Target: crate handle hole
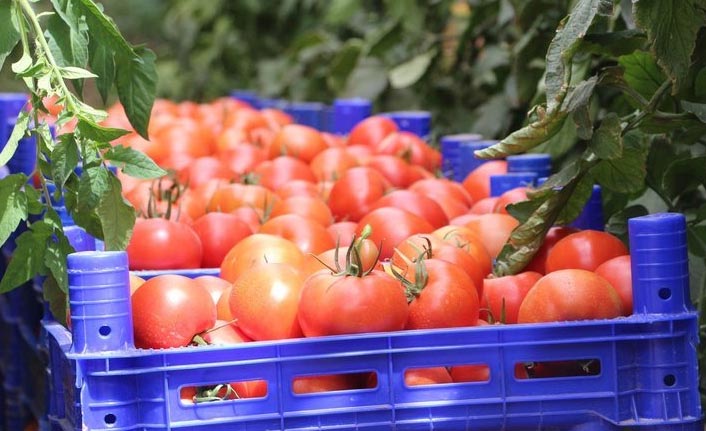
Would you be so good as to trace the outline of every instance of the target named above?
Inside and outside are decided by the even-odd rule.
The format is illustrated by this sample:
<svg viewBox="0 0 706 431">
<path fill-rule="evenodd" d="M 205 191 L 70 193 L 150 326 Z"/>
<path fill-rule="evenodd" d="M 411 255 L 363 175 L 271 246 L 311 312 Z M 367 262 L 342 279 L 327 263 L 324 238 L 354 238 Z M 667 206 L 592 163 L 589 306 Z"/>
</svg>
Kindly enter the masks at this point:
<svg viewBox="0 0 706 431">
<path fill-rule="evenodd" d="M 243 400 L 267 397 L 268 391 L 268 384 L 266 380 L 246 380 L 244 381 L 236 381 L 228 383 L 199 385 L 200 386 L 185 386 L 180 389 L 180 397 L 182 404 L 188 405 L 207 402 Z"/>
<path fill-rule="evenodd" d="M 296 395 L 304 395 L 328 392 L 334 392 L 351 390 L 370 389 L 375 389 L 378 385 L 377 374 L 374 370 L 369 372 L 361 372 L 315 375 L 305 375 L 295 376 L 292 380 L 291 384 L 292 392 Z"/>
<path fill-rule="evenodd" d="M 522 363 L 517 363 L 516 366 L 523 363 L 525 371 L 525 375 L 519 378 L 520 380 L 525 379 L 538 379 L 555 378 L 578 377 L 587 377 L 600 375 L 601 371 L 601 362 L 599 358 L 583 358 L 585 359 L 567 360 L 541 361 L 526 361 Z"/>
<path fill-rule="evenodd" d="M 104 418 L 104 423 L 105 421 L 106 425 L 114 425 L 117 421 L 117 417 L 113 414 L 106 414 Z"/>
<path fill-rule="evenodd" d="M 109 326 L 105 325 L 104 325 L 99 328 L 99 334 L 104 337 L 105 337 L 109 336 L 111 332 L 111 328 Z"/>
<path fill-rule="evenodd" d="M 670 299 L 672 295 L 671 289 L 666 287 L 664 288 L 659 289 L 658 294 L 661 299 L 666 300 Z"/>
<path fill-rule="evenodd" d="M 676 383 L 676 379 L 675 375 L 671 374 L 665 375 L 663 380 L 665 385 L 669 387 L 671 387 L 675 385 Z"/>
</svg>

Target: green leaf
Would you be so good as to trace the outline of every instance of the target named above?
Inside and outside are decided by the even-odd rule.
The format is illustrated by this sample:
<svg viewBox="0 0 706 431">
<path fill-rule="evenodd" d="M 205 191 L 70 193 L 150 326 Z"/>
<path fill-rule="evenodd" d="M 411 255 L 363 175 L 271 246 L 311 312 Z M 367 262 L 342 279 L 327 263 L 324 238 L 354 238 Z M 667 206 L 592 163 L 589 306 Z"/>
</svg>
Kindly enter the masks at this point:
<svg viewBox="0 0 706 431">
<path fill-rule="evenodd" d="M 379 59 L 372 57 L 360 58 L 355 68 L 350 75 L 341 94 L 342 97 L 359 97 L 374 100 L 384 91 L 388 84 L 386 71 L 383 64 Z"/>
<path fill-rule="evenodd" d="M 116 82 L 119 98 L 123 105 L 128 118 L 131 124 L 142 137 L 149 139 L 147 129 L 156 91 L 157 77 L 154 61 L 156 57 L 150 49 L 140 48 L 135 50 L 138 56 L 116 56 Z"/>
<path fill-rule="evenodd" d="M 16 74 L 20 75 L 28 71 L 33 65 L 32 58 L 30 54 L 25 51 L 22 56 L 19 60 L 12 64 L 11 69 Z"/>
<path fill-rule="evenodd" d="M 55 320 L 63 325 L 66 325 L 67 305 L 67 292 L 63 291 L 55 279 L 51 276 L 47 276 L 43 282 L 42 289 L 44 300 L 49 303 L 50 309 Z"/>
<path fill-rule="evenodd" d="M 23 189 L 27 182 L 27 177 L 23 174 L 12 174 L 0 180 L 0 244 L 4 244 L 22 220 L 26 220 L 28 216 L 28 201 Z"/>
<path fill-rule="evenodd" d="M 337 94 L 345 86 L 349 77 L 356 65 L 363 48 L 363 44 L 361 40 L 357 39 L 349 39 L 332 60 L 331 67 L 329 71 L 328 80 L 329 85 Z"/>
<path fill-rule="evenodd" d="M 622 130 L 619 117 L 614 113 L 610 113 L 603 120 L 593 137 L 590 148 L 600 159 L 614 160 L 620 157 L 623 152 Z"/>
<path fill-rule="evenodd" d="M 622 30 L 605 33 L 594 33 L 586 35 L 582 42 L 581 49 L 596 54 L 617 57 L 629 54 L 636 50 L 643 48 L 648 40 L 645 33 L 638 29 L 629 29 L 627 30 Z"/>
<path fill-rule="evenodd" d="M 79 160 L 79 150 L 73 133 L 67 133 L 58 136 L 58 143 L 51 152 L 51 165 L 52 177 L 56 185 L 57 189 L 61 189 L 70 175 L 78 164 Z"/>
<path fill-rule="evenodd" d="M 691 55 L 695 48 L 698 30 L 706 23 L 706 9 L 702 0 L 641 0 L 633 4 L 635 18 L 637 25 L 647 32 L 648 40 L 660 66 L 673 83 L 673 94 L 677 93 L 687 75 L 691 62 Z"/>
<path fill-rule="evenodd" d="M 583 210 L 593 191 L 594 180 L 591 175 L 585 175 L 577 182 L 573 191 L 561 210 L 555 221 L 556 224 L 564 225 L 568 224 L 577 218 Z"/>
<path fill-rule="evenodd" d="M 368 56 L 382 57 L 390 50 L 397 46 L 403 37 L 403 33 L 400 28 L 399 20 L 393 20 L 386 23 L 369 36 L 366 40 L 367 48 L 366 52 Z"/>
<path fill-rule="evenodd" d="M 547 153 L 551 155 L 552 159 L 558 159 L 566 154 L 576 144 L 578 132 L 576 125 L 568 121 L 564 121 L 560 129 L 552 136 L 537 146 L 531 149 L 531 153 Z"/>
<path fill-rule="evenodd" d="M 398 65 L 389 71 L 389 78 L 391 86 L 396 89 L 406 88 L 418 82 L 427 71 L 437 53 L 437 49 L 432 49 L 424 53 L 420 54 L 404 63 Z"/>
<path fill-rule="evenodd" d="M 55 230 L 56 240 L 49 240 L 47 244 L 44 255 L 44 264 L 57 283 L 60 289 L 64 292 L 68 292 L 67 261 L 67 256 L 74 251 L 61 229 Z"/>
<path fill-rule="evenodd" d="M 328 7 L 323 21 L 331 25 L 339 25 L 348 21 L 360 7 L 358 0 L 332 0 L 328 2 Z"/>
<path fill-rule="evenodd" d="M 61 76 L 65 79 L 79 79 L 94 78 L 98 76 L 87 70 L 77 67 L 67 66 L 60 69 Z"/>
<path fill-rule="evenodd" d="M 53 231 L 48 225 L 41 221 L 32 224 L 29 230 L 25 231 L 17 238 L 16 243 L 17 247 L 14 251 L 3 278 L 0 282 L 0 293 L 5 293 L 17 287 L 30 280 L 36 275 L 45 273 L 44 260 L 44 254 L 47 244 L 47 240 L 52 236 Z"/>
<path fill-rule="evenodd" d="M 650 53 L 643 51 L 636 51 L 629 55 L 623 56 L 618 59 L 619 64 L 624 68 L 624 80 L 634 89 L 642 95 L 648 101 L 665 81 L 666 77 L 659 68 L 655 59 Z"/>
<path fill-rule="evenodd" d="M 100 142 L 110 142 L 123 136 L 130 133 L 129 131 L 123 129 L 104 127 L 97 124 L 87 119 L 79 117 L 79 120 L 77 124 L 77 129 L 82 137 Z"/>
<path fill-rule="evenodd" d="M 103 157 L 122 170 L 126 174 L 136 178 L 149 179 L 158 178 L 167 174 L 167 172 L 158 166 L 146 155 L 129 147 L 124 147 L 120 144 L 108 150 Z"/>
<path fill-rule="evenodd" d="M 0 9 L 0 26 L 3 30 L 0 33 L 0 69 L 2 69 L 4 62 L 7 57 L 14 49 L 20 39 L 20 34 L 17 22 L 15 18 L 16 14 L 15 10 L 16 6 L 16 2 L 10 2 L 10 5 L 4 4 Z"/>
<path fill-rule="evenodd" d="M 691 102 L 684 100 L 681 101 L 681 106 L 684 110 L 693 114 L 702 122 L 706 123 L 706 104 L 697 103 Z"/>
<path fill-rule="evenodd" d="M 124 250 L 129 242 L 136 217 L 135 209 L 122 197 L 121 183 L 115 176 L 110 175 L 108 187 L 102 196 L 99 204 L 97 208 L 97 212 L 101 219 L 103 227 L 105 246 L 105 250 Z"/>
<path fill-rule="evenodd" d="M 100 43 L 94 38 L 90 40 L 89 46 L 91 54 L 89 60 L 90 67 L 98 76 L 95 80 L 96 86 L 101 96 L 103 103 L 107 103 L 108 97 L 115 80 L 115 64 L 113 51 L 106 45 Z"/>
<path fill-rule="evenodd" d="M 81 32 L 77 22 L 73 27 L 63 19 L 58 13 L 49 17 L 47 22 L 45 36 L 55 59 L 60 66 L 71 66 L 82 67 L 86 65 L 88 58 L 87 46 L 89 42 L 88 36 L 83 28 Z"/>
<path fill-rule="evenodd" d="M 116 26 L 111 19 L 107 17 L 93 0 L 75 0 L 71 2 L 75 9 L 75 13 L 85 16 L 87 25 L 89 29 L 89 33 L 106 45 L 115 53 L 125 56 L 132 56 L 133 52 L 132 48 L 125 40 Z"/>
<path fill-rule="evenodd" d="M 65 198 L 66 204 L 70 211 L 74 221 L 92 235 L 100 238 L 103 234 L 102 227 L 102 221 L 98 216 L 96 209 L 98 207 L 101 197 L 105 194 L 109 187 L 109 181 L 110 173 L 106 168 L 97 166 L 86 167 L 84 158 L 84 170 L 80 178 L 77 190 L 67 187 L 65 194 Z"/>
<path fill-rule="evenodd" d="M 547 111 L 551 112 L 561 104 L 564 92 L 563 88 L 569 82 L 570 65 L 574 54 L 579 47 L 582 39 L 586 34 L 600 8 L 605 8 L 608 2 L 612 3 L 611 0 L 579 0 L 568 17 L 562 22 L 549 46 L 546 57 L 546 71 L 545 84 L 547 100 Z"/>
<path fill-rule="evenodd" d="M 677 196 L 695 189 L 700 185 L 706 184 L 706 156 L 699 156 L 676 160 L 670 163 L 662 179 L 662 188 L 667 192 L 669 196 Z"/>
<path fill-rule="evenodd" d="M 589 104 L 598 80 L 597 76 L 593 76 L 587 80 L 582 81 L 568 92 L 563 104 L 562 105 L 562 110 L 568 112 L 573 112 L 580 108 L 587 106 Z"/>
<path fill-rule="evenodd" d="M 591 116 L 590 110 L 588 106 L 584 106 L 572 112 L 572 119 L 576 127 L 576 135 L 579 139 L 586 140 L 591 140 L 593 136 L 593 120 Z"/>
<path fill-rule="evenodd" d="M 616 159 L 610 160 L 604 160 L 599 163 L 593 168 L 592 173 L 597 181 L 604 187 L 617 192 L 628 193 L 639 191 L 644 187 L 646 172 L 646 163 L 648 152 L 648 147 L 645 137 L 640 133 L 630 133 L 624 136 L 624 144 L 622 156 Z"/>
<path fill-rule="evenodd" d="M 15 153 L 17 149 L 20 140 L 26 137 L 29 123 L 29 114 L 23 109 L 19 114 L 12 132 L 8 140 L 0 153 L 0 166 L 6 165 Z"/>
</svg>

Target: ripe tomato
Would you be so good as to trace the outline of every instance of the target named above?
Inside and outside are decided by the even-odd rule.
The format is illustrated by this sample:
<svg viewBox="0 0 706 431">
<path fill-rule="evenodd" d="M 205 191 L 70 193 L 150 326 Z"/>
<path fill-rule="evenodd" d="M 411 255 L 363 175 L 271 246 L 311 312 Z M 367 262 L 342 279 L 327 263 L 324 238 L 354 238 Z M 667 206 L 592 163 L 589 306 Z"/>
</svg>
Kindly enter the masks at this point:
<svg viewBox="0 0 706 431">
<path fill-rule="evenodd" d="M 192 228 L 185 224 L 159 218 L 151 219 L 138 219 L 135 224 L 132 236 L 126 250 L 128 254 L 131 270 L 158 269 L 179 269 L 200 268 L 202 256 L 202 245 L 198 236 Z"/>
<path fill-rule="evenodd" d="M 305 254 L 310 253 L 317 254 L 334 247 L 334 243 L 325 227 L 315 220 L 310 218 L 306 218 L 296 214 L 284 214 L 270 219 L 263 223 L 258 233 L 276 235 L 291 241 Z"/>
<path fill-rule="evenodd" d="M 404 131 L 398 131 L 390 134 L 383 139 L 380 143 L 375 146 L 375 152 L 378 154 L 387 154 L 399 157 L 415 165 L 421 166 L 432 172 L 439 168 L 440 159 L 433 154 L 433 150 L 420 137 L 413 133 Z"/>
<path fill-rule="evenodd" d="M 327 227 L 327 230 L 336 244 L 343 247 L 351 244 L 356 232 L 357 227 L 357 223 L 349 221 L 343 221 L 334 223 Z"/>
<path fill-rule="evenodd" d="M 207 206 L 207 211 L 212 212 L 231 212 L 237 208 L 245 206 L 261 210 L 263 211 L 275 203 L 279 198 L 275 193 L 262 185 L 234 183 L 230 184 L 222 185 L 215 190 Z"/>
<path fill-rule="evenodd" d="M 314 183 L 316 179 L 308 164 L 303 161 L 293 157 L 287 156 L 281 156 L 271 160 L 264 162 L 257 166 L 254 172 L 259 178 L 260 184 L 271 190 L 276 190 L 293 180 L 305 180 Z"/>
<path fill-rule="evenodd" d="M 283 155 L 288 155 L 309 163 L 320 153 L 328 147 L 320 132 L 313 128 L 305 125 L 295 124 L 288 124 L 281 128 L 275 136 L 269 151 L 269 157 L 274 158 Z"/>
<path fill-rule="evenodd" d="M 338 249 L 335 248 L 327 250 L 317 255 L 307 255 L 304 267 L 304 272 L 309 275 L 327 268 L 333 269 L 333 272 L 339 272 L 346 268 L 347 252 L 348 254 L 350 246 L 339 246 Z M 371 240 L 367 239 L 358 238 L 355 245 L 358 256 L 360 256 L 362 267 L 362 271 L 366 272 L 374 268 L 378 263 L 379 249 Z"/>
<path fill-rule="evenodd" d="M 251 144 L 241 143 L 226 151 L 221 152 L 219 156 L 223 164 L 235 175 L 242 175 L 254 171 L 256 167 L 267 159 L 267 153 L 261 148 Z"/>
<path fill-rule="evenodd" d="M 417 181 L 410 186 L 409 189 L 425 195 L 436 201 L 445 213 L 449 219 L 459 216 L 468 212 L 471 202 L 471 198 L 465 190 L 460 184 L 445 179 L 437 178 L 430 178 Z"/>
<path fill-rule="evenodd" d="M 332 275 L 329 270 L 322 270 L 308 277 L 302 289 L 299 307 L 299 322 L 304 333 L 307 337 L 330 335 L 393 331 L 402 330 L 407 319 L 408 309 L 406 297 L 398 281 L 384 272 L 375 270 L 361 276 L 343 275 Z"/>
<path fill-rule="evenodd" d="M 481 240 L 472 230 L 463 226 L 448 225 L 435 230 L 432 235 L 451 245 L 461 249 L 471 255 L 477 263 L 484 274 L 490 273 L 492 268 L 492 263 L 491 258 Z"/>
<path fill-rule="evenodd" d="M 250 341 L 252 340 L 240 330 L 238 326 L 228 321 L 220 320 L 216 320 L 212 328 L 204 332 L 201 336 L 206 343 L 210 345 L 232 345 Z"/>
<path fill-rule="evenodd" d="M 469 211 L 470 214 L 486 214 L 494 212 L 499 197 L 486 197 L 488 198 L 483 198 L 473 204 Z"/>
<path fill-rule="evenodd" d="M 516 219 L 509 215 L 505 214 L 494 214 L 485 214 L 479 215 L 466 223 L 465 226 L 474 232 L 482 241 L 491 258 L 496 258 L 512 232 L 519 223 Z"/>
<path fill-rule="evenodd" d="M 290 264 L 278 263 L 265 263 L 251 267 L 242 273 L 235 281 L 229 297 L 229 303 L 232 315 L 241 331 L 254 340 L 272 340 L 301 337 L 302 333 L 297 317 L 298 304 L 301 290 L 305 279 L 304 274 L 298 269 Z"/>
<path fill-rule="evenodd" d="M 406 273 L 407 281 L 403 282 L 409 296 L 413 298 L 409 305 L 409 314 L 404 329 L 427 329 L 472 326 L 476 325 L 479 312 L 479 302 L 477 290 L 472 280 L 462 269 L 455 265 L 439 259 L 427 259 L 418 261 L 414 266 L 414 274 Z"/>
<path fill-rule="evenodd" d="M 384 207 L 393 207 L 405 210 L 422 218 L 431 224 L 434 228 L 438 228 L 447 225 L 449 221 L 441 207 L 432 199 L 424 195 L 408 190 L 395 190 L 379 198 L 372 206 L 371 210 Z"/>
<path fill-rule="evenodd" d="M 424 219 L 405 210 L 391 207 L 383 207 L 374 210 L 367 214 L 358 222 L 357 233 L 359 236 L 368 224 L 372 228 L 372 232 L 369 238 L 377 244 L 380 244 L 381 251 L 380 258 L 385 259 L 391 258 L 395 247 L 411 235 L 418 233 L 429 233 L 433 231 L 434 227 Z"/>
<path fill-rule="evenodd" d="M 594 319 L 607 319 L 621 316 L 622 304 L 620 298 L 614 288 L 602 277 L 592 272 L 581 269 L 564 269 L 548 273 L 536 282 L 527 294 L 519 309 L 518 316 L 518 323 L 529 323 Z"/>
<path fill-rule="evenodd" d="M 503 174 L 507 173 L 507 162 L 500 160 L 492 160 L 484 163 L 467 175 L 463 182 L 463 186 L 469 194 L 471 196 L 472 202 L 477 202 L 482 199 L 490 196 L 490 176 L 495 175 Z"/>
<path fill-rule="evenodd" d="M 559 240 L 571 234 L 579 231 L 578 229 L 566 226 L 556 226 L 549 229 L 542 244 L 542 245 L 532 259 L 524 269 L 526 271 L 533 271 L 542 274 L 546 274 L 546 260 L 549 252 Z"/>
<path fill-rule="evenodd" d="M 293 125 L 294 120 L 290 115 L 281 110 L 277 109 L 267 108 L 259 110 L 268 123 L 269 128 L 273 130 L 278 130 L 289 125 Z"/>
<path fill-rule="evenodd" d="M 305 180 L 292 180 L 279 188 L 274 192 L 282 199 L 286 199 L 297 196 L 320 197 L 321 191 L 319 185 Z"/>
<path fill-rule="evenodd" d="M 596 268 L 595 273 L 606 279 L 614 288 L 620 297 L 622 304 L 622 315 L 627 316 L 633 314 L 633 296 L 631 270 L 631 259 L 630 255 L 623 255 L 611 259 L 604 262 Z"/>
<path fill-rule="evenodd" d="M 258 232 L 264 217 L 264 212 L 263 210 L 245 206 L 242 206 L 231 211 L 230 214 L 234 215 L 240 220 L 246 223 L 250 229 L 254 232 Z"/>
<path fill-rule="evenodd" d="M 390 183 L 394 187 L 401 188 L 405 188 L 422 178 L 421 173 L 413 168 L 408 162 L 396 156 L 390 155 L 381 154 L 372 156 L 367 160 L 366 165 L 380 172 Z"/>
<path fill-rule="evenodd" d="M 222 292 L 220 296 L 216 305 L 217 315 L 217 319 L 222 321 L 233 322 L 234 319 L 230 310 L 230 306 L 229 302 L 230 294 L 232 290 L 232 283 L 230 286 L 226 287 Z"/>
<path fill-rule="evenodd" d="M 492 212 L 506 214 L 508 213 L 506 207 L 511 204 L 522 201 L 527 200 L 527 187 L 518 187 L 507 191 L 500 195 L 496 201 Z"/>
<path fill-rule="evenodd" d="M 628 254 L 628 249 L 618 238 L 606 232 L 591 230 L 584 230 L 569 235 L 559 240 L 548 253 L 545 266 L 548 273 L 562 269 L 582 269 L 593 271 L 602 263 L 615 257 Z"/>
<path fill-rule="evenodd" d="M 257 233 L 247 237 L 234 246 L 225 257 L 221 266 L 221 277 L 228 281 L 233 282 L 248 269 L 256 265 L 263 263 L 288 263 L 295 267 L 300 266 L 304 260 L 304 256 L 294 243 L 281 237 L 267 234 Z"/>
<path fill-rule="evenodd" d="M 235 174 L 216 157 L 208 156 L 194 159 L 187 165 L 179 171 L 179 179 L 182 184 L 187 184 L 191 187 L 198 187 L 212 179 L 217 178 L 227 180 L 234 178 Z"/>
<path fill-rule="evenodd" d="M 417 368 L 405 370 L 404 377 L 405 386 L 409 387 L 442 384 L 453 383 L 452 378 L 448 371 L 445 367 L 432 367 L 430 368 Z"/>
<path fill-rule="evenodd" d="M 351 131 L 348 136 L 348 145 L 364 145 L 374 147 L 382 141 L 388 135 L 398 130 L 396 123 L 389 118 L 381 116 L 371 116 L 359 122 Z"/>
<path fill-rule="evenodd" d="M 137 289 L 131 298 L 135 346 L 139 348 L 165 348 L 186 346 L 190 344 L 195 335 L 212 328 L 216 320 L 216 307 L 208 291 L 189 278 L 177 275 L 163 275 L 148 280 Z"/>
<path fill-rule="evenodd" d="M 317 181 L 334 181 L 340 178 L 345 171 L 358 165 L 358 160 L 343 147 L 332 147 L 322 151 L 311 160 L 310 165 L 312 171 Z"/>
<path fill-rule="evenodd" d="M 270 217 L 274 218 L 281 215 L 290 214 L 296 214 L 315 221 L 326 227 L 332 223 L 333 217 L 330 209 L 326 203 L 320 198 L 307 196 L 296 196 L 281 200 L 273 205 Z"/>
<path fill-rule="evenodd" d="M 331 190 L 328 203 L 334 216 L 337 221 L 348 220 L 357 222 L 371 211 L 373 203 L 383 196 L 387 189 L 389 184 L 385 178 L 378 172 L 371 168 L 367 167 L 357 167 L 347 170 L 339 180 L 335 182 Z"/>
<path fill-rule="evenodd" d="M 497 278 L 493 277 L 486 278 L 483 283 L 483 294 L 481 300 L 481 308 L 480 317 L 485 320 L 507 324 L 512 324 L 517 323 L 517 317 L 520 306 L 527 294 L 534 285 L 543 275 L 535 272 L 523 272 L 516 275 L 506 276 Z"/>
<path fill-rule="evenodd" d="M 292 382 L 292 390 L 294 394 L 305 394 L 327 392 L 347 390 L 356 389 L 355 381 L 350 374 L 334 374 L 332 375 L 327 375 L 305 376 L 295 378 Z"/>
<path fill-rule="evenodd" d="M 220 267 L 223 259 L 233 246 L 246 237 L 253 233 L 249 225 L 233 214 L 225 213 L 212 212 L 204 215 L 197 220 L 193 222 L 192 227 L 200 239 L 203 247 L 203 252 L 201 262 L 201 267 L 206 268 L 216 268 Z"/>
<path fill-rule="evenodd" d="M 144 279 L 138 276 L 131 273 L 130 273 L 129 277 L 130 285 L 130 294 L 132 295 L 145 281 Z"/>
<path fill-rule="evenodd" d="M 233 284 L 217 276 L 212 276 L 206 275 L 204 276 L 200 276 L 193 279 L 197 284 L 209 292 L 215 304 L 217 304 L 224 291 L 232 286 Z"/>
</svg>

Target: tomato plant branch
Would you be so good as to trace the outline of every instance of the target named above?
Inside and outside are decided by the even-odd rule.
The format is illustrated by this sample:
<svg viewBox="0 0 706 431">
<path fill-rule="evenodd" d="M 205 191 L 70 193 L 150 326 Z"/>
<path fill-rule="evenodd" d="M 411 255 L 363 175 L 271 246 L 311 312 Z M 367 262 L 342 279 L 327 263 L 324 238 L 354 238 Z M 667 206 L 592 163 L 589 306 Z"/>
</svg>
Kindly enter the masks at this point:
<svg viewBox="0 0 706 431">
<path fill-rule="evenodd" d="M 671 88 L 672 84 L 671 80 L 665 80 L 658 89 L 657 89 L 652 97 L 645 107 L 623 128 L 623 135 L 637 127 L 645 118 L 654 114 L 665 93 Z"/>
</svg>

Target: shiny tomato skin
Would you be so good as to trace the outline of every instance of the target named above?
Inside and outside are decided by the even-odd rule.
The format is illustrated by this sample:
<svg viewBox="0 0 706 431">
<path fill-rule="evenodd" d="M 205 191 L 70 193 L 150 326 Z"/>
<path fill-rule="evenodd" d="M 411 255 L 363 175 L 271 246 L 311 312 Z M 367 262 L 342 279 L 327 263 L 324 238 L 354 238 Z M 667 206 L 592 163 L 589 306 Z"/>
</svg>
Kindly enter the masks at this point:
<svg viewBox="0 0 706 431">
<path fill-rule="evenodd" d="M 388 135 L 398 130 L 396 123 L 389 118 L 381 116 L 373 116 L 367 118 L 356 124 L 349 134 L 347 143 L 350 145 L 364 145 L 374 147 L 382 141 Z"/>
<path fill-rule="evenodd" d="M 380 173 L 369 167 L 357 167 L 347 170 L 339 180 L 335 182 L 330 192 L 328 203 L 337 222 L 347 220 L 356 222 L 369 213 L 375 201 L 384 195 L 388 188 L 388 182 Z"/>
<path fill-rule="evenodd" d="M 345 171 L 358 165 L 358 160 L 343 147 L 331 147 L 322 151 L 313 158 L 310 163 L 310 167 L 317 181 L 334 181 L 340 178 Z"/>
<path fill-rule="evenodd" d="M 221 297 L 225 290 L 232 286 L 233 284 L 219 277 L 215 276 L 207 275 L 203 275 L 205 276 L 200 276 L 193 279 L 196 283 L 208 291 L 216 305 Z"/>
<path fill-rule="evenodd" d="M 306 218 L 296 214 L 284 214 L 273 218 L 262 224 L 258 233 L 276 235 L 282 237 L 294 243 L 304 254 L 311 253 L 317 254 L 336 246 L 326 228 L 317 221 L 311 218 Z"/>
<path fill-rule="evenodd" d="M 559 240 L 548 253 L 545 267 L 547 273 L 563 269 L 582 269 L 593 271 L 602 263 L 615 257 L 629 254 L 627 247 L 618 238 L 607 232 L 591 230 L 584 230 L 569 235 Z"/>
<path fill-rule="evenodd" d="M 200 267 L 202 256 L 202 245 L 198 236 L 192 228 L 185 224 L 159 218 L 139 219 L 135 224 L 132 236 L 127 247 L 127 251 L 131 270 L 174 269 L 191 269 Z"/>
<path fill-rule="evenodd" d="M 275 191 L 289 182 L 293 180 L 303 180 L 315 183 L 316 179 L 308 164 L 303 161 L 291 156 L 279 156 L 277 158 L 264 162 L 257 166 L 254 172 L 258 176 L 260 184 L 270 190 Z"/>
<path fill-rule="evenodd" d="M 479 215 L 465 223 L 464 226 L 470 229 L 480 238 L 491 258 L 496 258 L 509 238 L 512 232 L 519 223 L 516 219 L 509 215 L 503 214 L 492 213 Z"/>
<path fill-rule="evenodd" d="M 448 224 L 449 220 L 443 210 L 435 201 L 428 197 L 419 193 L 407 190 L 395 190 L 379 198 L 372 206 L 371 210 L 384 207 L 394 207 L 406 210 L 426 220 L 435 228 L 439 228 Z"/>
<path fill-rule="evenodd" d="M 380 245 L 381 252 L 380 259 L 388 259 L 393 256 L 394 247 L 410 236 L 417 233 L 430 233 L 435 229 L 429 222 L 422 218 L 405 210 L 391 207 L 383 207 L 374 210 L 367 214 L 359 221 L 357 229 L 357 235 L 361 234 L 366 225 L 371 225 L 372 232 L 369 238 Z"/>
<path fill-rule="evenodd" d="M 216 320 L 216 307 L 209 292 L 187 277 L 176 275 L 163 275 L 148 280 L 135 291 L 131 298 L 135 347 L 140 348 L 165 348 L 186 346 L 190 344 L 194 336 L 213 327 Z"/>
<path fill-rule="evenodd" d="M 233 214 L 225 213 L 212 212 L 204 215 L 192 223 L 192 227 L 199 237 L 203 247 L 203 251 L 201 263 L 201 267 L 206 268 L 219 268 L 224 258 L 233 246 L 246 237 L 253 233 L 249 225 Z"/>
<path fill-rule="evenodd" d="M 549 229 L 541 246 L 532 259 L 524 269 L 526 271 L 534 271 L 542 274 L 546 274 L 546 261 L 549 252 L 559 240 L 569 235 L 580 231 L 576 228 L 565 226 L 556 226 Z"/>
<path fill-rule="evenodd" d="M 373 168 L 382 174 L 390 183 L 393 187 L 400 188 L 406 188 L 416 181 L 422 179 L 421 173 L 415 170 L 412 165 L 397 156 L 389 155 L 372 155 L 366 163 L 366 166 Z"/>
<path fill-rule="evenodd" d="M 488 198 L 483 198 L 473 204 L 469 210 L 469 214 L 487 214 L 495 212 L 495 208 L 499 197 L 486 197 Z"/>
<path fill-rule="evenodd" d="M 469 194 L 473 203 L 477 202 L 484 198 L 490 197 L 490 176 L 495 175 L 503 174 L 507 173 L 507 162 L 502 160 L 494 160 L 486 162 L 468 174 L 462 183 L 464 188 Z"/>
<path fill-rule="evenodd" d="M 596 268 L 595 273 L 603 277 L 614 287 L 621 299 L 622 305 L 622 315 L 627 316 L 633 314 L 633 295 L 632 284 L 631 255 L 623 255 L 611 259 L 604 262 Z"/>
<path fill-rule="evenodd" d="M 513 324 L 517 323 L 517 317 L 520 306 L 527 294 L 534 285 L 543 275 L 536 272 L 523 272 L 516 275 L 505 276 L 496 278 L 495 277 L 485 278 L 483 285 L 483 295 L 481 301 L 481 310 L 480 317 L 485 320 L 490 321 L 492 316 L 493 322 L 498 322 L 506 324 Z"/>
<path fill-rule="evenodd" d="M 308 277 L 301 292 L 298 319 L 305 336 L 309 337 L 316 336 L 395 331 L 404 329 L 408 314 L 407 300 L 399 282 L 385 272 L 374 270 L 362 277 L 332 275 L 329 270 L 322 270 Z"/>
<path fill-rule="evenodd" d="M 335 243 L 341 246 L 348 246 L 351 244 L 356 233 L 357 223 L 350 221 L 342 221 L 334 223 L 327 227 L 327 230 L 331 236 Z"/>
<path fill-rule="evenodd" d="M 493 210 L 494 213 L 508 214 L 506 206 L 522 201 L 527 200 L 527 187 L 518 187 L 513 189 L 512 189 L 505 192 L 499 196 L 495 203 Z"/>
<path fill-rule="evenodd" d="M 309 126 L 298 124 L 288 124 L 281 128 L 275 136 L 271 146 L 269 154 L 270 158 L 274 158 L 281 155 L 288 155 L 299 159 L 307 163 L 311 162 L 317 155 L 328 148 L 326 143 L 319 131 Z"/>
<path fill-rule="evenodd" d="M 580 269 L 563 269 L 548 273 L 536 282 L 527 294 L 519 308 L 518 317 L 518 323 L 531 323 L 596 319 L 608 319 L 620 316 L 622 309 L 622 303 L 615 289 L 602 277 L 593 272 Z"/>
<path fill-rule="evenodd" d="M 278 236 L 260 233 L 256 233 L 247 237 L 234 246 L 225 257 L 221 266 L 221 277 L 228 281 L 233 282 L 242 274 L 250 268 L 263 263 L 288 263 L 295 267 L 300 266 L 304 261 L 304 255 L 293 242 Z"/>
<path fill-rule="evenodd" d="M 233 316 L 240 330 L 252 339 L 257 341 L 296 338 L 303 336 L 297 318 L 298 305 L 301 290 L 305 280 L 304 274 L 297 268 L 289 264 L 277 263 L 264 263 L 250 268 L 240 275 L 235 281 L 229 297 L 229 305 Z"/>
<path fill-rule="evenodd" d="M 309 219 L 316 221 L 325 227 L 329 226 L 333 220 L 333 216 L 330 209 L 324 200 L 318 197 L 306 196 L 294 196 L 279 201 L 273 205 L 270 214 L 270 219 L 281 215 L 290 214 L 296 214 Z"/>
<path fill-rule="evenodd" d="M 477 324 L 479 309 L 479 301 L 476 288 L 471 279 L 461 268 L 448 262 L 436 259 L 426 259 L 416 265 L 424 265 L 427 273 L 427 279 L 426 283 L 414 279 L 414 275 L 408 273 L 407 277 L 412 279 L 422 289 L 409 304 L 409 315 L 404 329 L 429 329 L 472 326 Z"/>
</svg>

